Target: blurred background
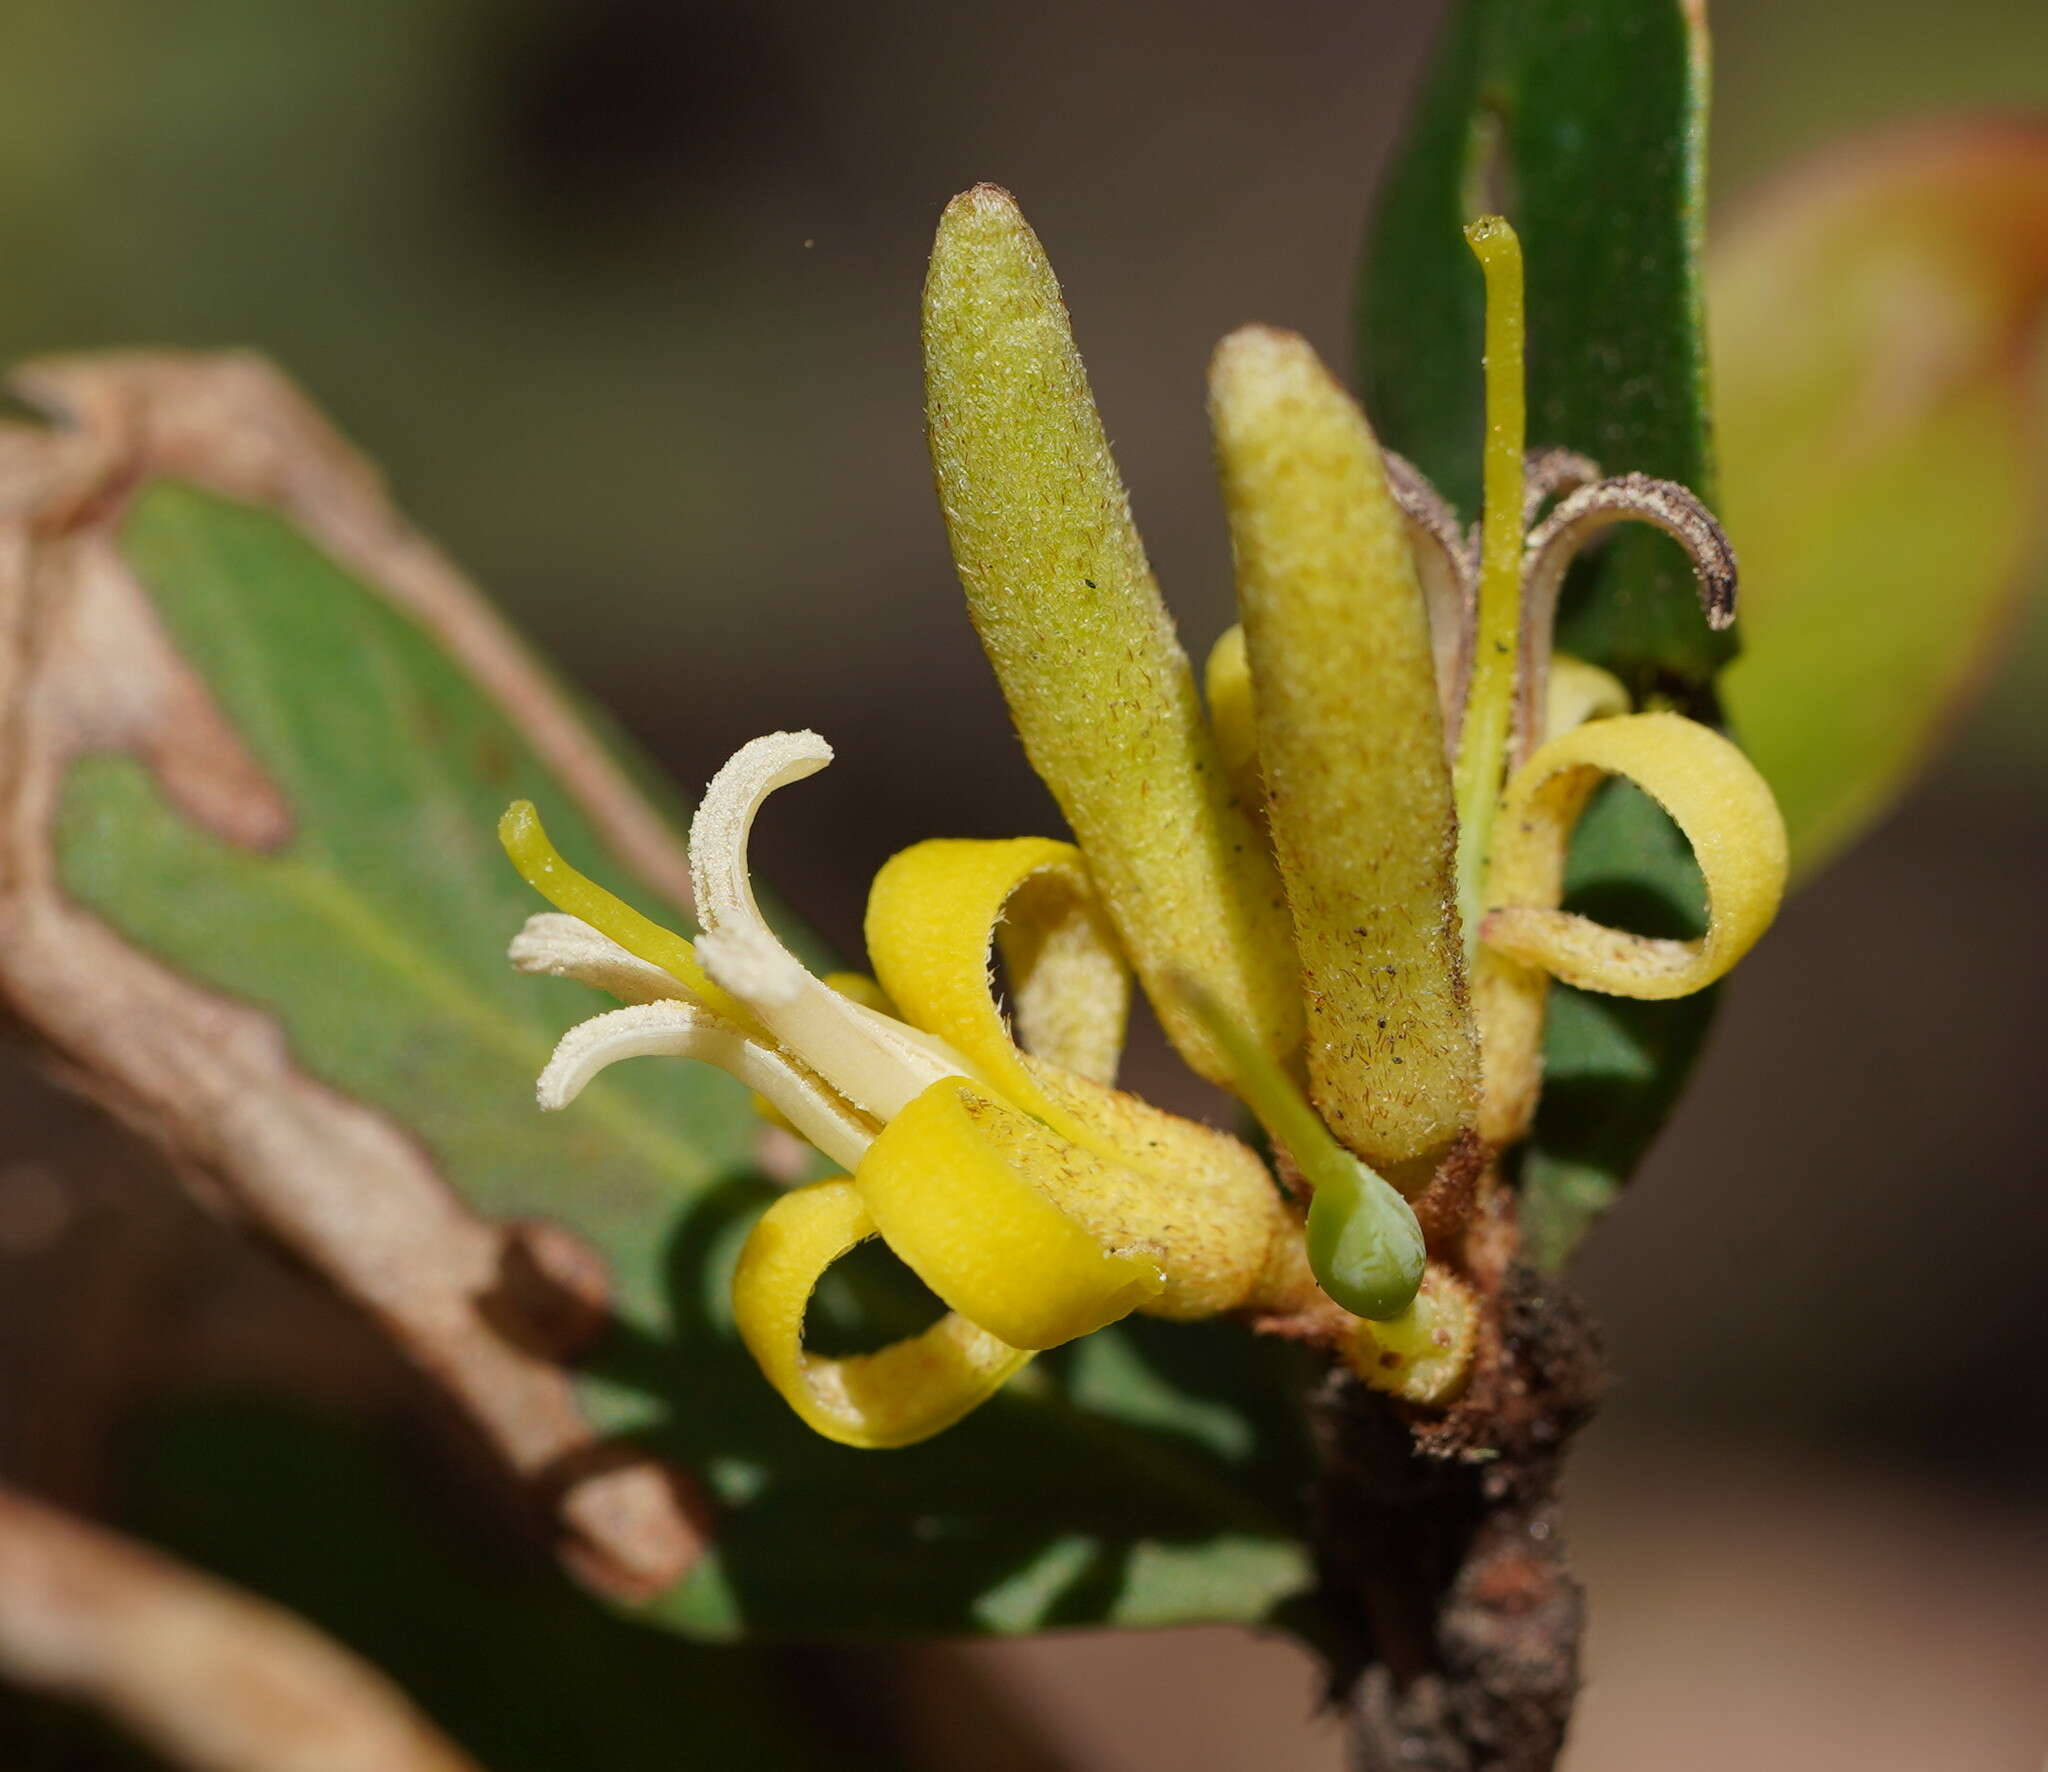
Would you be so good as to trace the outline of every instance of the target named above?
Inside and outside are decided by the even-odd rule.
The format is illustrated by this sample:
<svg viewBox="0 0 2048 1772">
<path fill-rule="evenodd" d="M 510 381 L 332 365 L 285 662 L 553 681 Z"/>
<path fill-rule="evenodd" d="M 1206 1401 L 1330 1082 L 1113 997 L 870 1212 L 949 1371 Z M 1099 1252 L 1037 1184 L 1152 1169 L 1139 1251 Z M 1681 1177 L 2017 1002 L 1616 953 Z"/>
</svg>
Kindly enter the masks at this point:
<svg viewBox="0 0 2048 1772">
<path fill-rule="evenodd" d="M 1058 266 L 1156 565 L 1197 657 L 1230 618 L 1226 537 L 1210 480 L 1201 373 L 1216 337 L 1252 318 L 1297 327 L 1341 363 L 1360 220 L 1439 17 L 1427 3 L 1046 0 L 1031 7 L 664 0 L 72 0 L 0 13 L 0 352 L 138 344 L 253 345 L 278 360 L 391 476 L 401 504 L 689 789 L 756 732 L 813 725 L 838 745 L 840 764 L 759 839 L 768 878 L 838 946 L 855 949 L 866 878 L 916 837 L 1055 830 L 960 611 L 922 449 L 916 311 L 928 233 L 946 196 L 981 178 L 1016 190 Z M 2042 1148 L 2048 633 L 2035 598 L 1957 742 L 1897 816 L 1798 898 L 1734 983 L 1704 1072 L 1628 1203 L 1580 1266 L 1621 1379 L 1576 1468 L 1572 1529 L 1596 1603 L 1574 1768 L 2025 1768 L 2048 1750 L 2048 1330 Z M 18 1067 L 6 1079 L 0 1193 L 0 1464 L 32 1489 L 133 1518 L 358 1641 L 435 1708 L 519 1703 L 514 1657 L 473 1678 L 433 1645 L 222 1539 L 173 1503 L 184 1399 L 228 1392 L 314 1400 L 359 1423 L 424 1414 L 414 1382 L 313 1286 L 212 1224 L 142 1155 Z M 842 1719 L 857 1697 L 866 1747 L 915 1766 L 1318 1769 L 1339 1763 L 1306 1656 L 1281 1641 L 1211 1632 L 783 1660 L 749 1677 Z M 1715 215 L 1785 161 L 1852 129 L 1911 114 L 2048 110 L 2048 11 L 2000 0 L 1878 1 L 1716 0 Z M 0 1719 L 0 1761 L 85 1768 L 143 1763 L 13 1706 Z M 679 1692 L 723 1664 L 594 1616 L 561 1627 Z M 271 1489 L 280 1534 L 349 1501 L 323 1496 L 364 1445 L 348 1439 Z M 405 1531 L 435 1539 L 487 1530 L 414 1497 L 391 1504 Z M 245 1404 L 221 1432 L 271 1431 Z"/>
</svg>

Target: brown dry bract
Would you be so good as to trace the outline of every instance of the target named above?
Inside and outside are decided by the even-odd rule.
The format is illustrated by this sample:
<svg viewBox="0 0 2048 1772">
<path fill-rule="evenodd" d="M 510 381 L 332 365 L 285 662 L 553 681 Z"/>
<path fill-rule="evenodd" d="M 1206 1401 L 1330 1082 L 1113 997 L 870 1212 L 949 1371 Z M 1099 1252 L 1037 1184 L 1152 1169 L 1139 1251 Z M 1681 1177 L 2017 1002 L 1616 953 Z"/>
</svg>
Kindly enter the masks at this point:
<svg viewBox="0 0 2048 1772">
<path fill-rule="evenodd" d="M 172 645 L 116 548 L 116 523 L 132 488 L 164 474 L 278 510 L 430 632 L 511 715 L 627 862 L 675 898 L 687 898 L 687 860 L 487 605 L 389 506 L 376 475 L 265 362 L 244 356 L 119 355 L 38 364 L 17 385 L 64 421 L 56 430 L 0 430 L 0 991 L 70 1080 L 159 1145 L 199 1188 L 324 1274 L 447 1389 L 558 1525 L 567 1557 L 585 1577 L 622 1598 L 656 1593 L 684 1575 L 702 1549 L 676 1477 L 643 1456 L 616 1457 L 595 1444 L 559 1360 L 602 1314 L 603 1263 L 560 1227 L 498 1227 L 468 1210 L 406 1131 L 301 1072 L 270 1014 L 205 990 L 132 947 L 61 894 L 50 828 L 65 772 L 80 754 L 120 750 L 139 755 L 188 817 L 227 841 L 262 849 L 289 841 L 291 813 Z"/>
<path fill-rule="evenodd" d="M 205 1772 L 478 1772 L 475 1762 L 445 1739 L 381 1674 L 292 1616 L 132 1543 L 18 1495 L 0 1491 L 0 1674 L 17 1683 L 100 1707 L 174 1762 Z"/>
</svg>

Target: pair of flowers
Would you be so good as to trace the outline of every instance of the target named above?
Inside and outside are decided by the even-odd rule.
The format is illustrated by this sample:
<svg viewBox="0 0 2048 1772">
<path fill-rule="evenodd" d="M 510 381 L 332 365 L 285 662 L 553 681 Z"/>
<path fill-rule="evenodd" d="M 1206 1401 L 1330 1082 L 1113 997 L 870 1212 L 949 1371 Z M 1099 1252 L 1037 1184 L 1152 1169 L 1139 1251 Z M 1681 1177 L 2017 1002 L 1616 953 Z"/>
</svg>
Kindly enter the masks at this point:
<svg viewBox="0 0 2048 1772">
<path fill-rule="evenodd" d="M 1251 327 L 1226 338 L 1212 365 L 1211 406 L 1244 617 L 1211 655 L 1203 701 L 1152 578 L 1044 254 L 1007 193 L 983 186 L 953 201 L 941 222 L 924 301 L 930 439 L 942 504 L 969 608 L 1027 748 L 1078 840 L 925 841 L 890 860 L 872 886 L 865 928 L 873 976 L 812 977 L 762 919 L 748 880 L 747 835 L 764 799 L 831 760 L 815 734 L 775 734 L 746 745 L 709 785 L 689 835 L 700 939 L 664 931 L 567 866 L 523 803 L 505 816 L 506 849 L 556 911 L 532 919 L 511 949 L 516 965 L 597 984 L 628 1005 L 570 1030 L 539 1082 L 542 1107 L 563 1107 L 608 1063 L 654 1053 L 720 1064 L 847 1174 L 785 1193 L 752 1230 L 733 1279 L 736 1322 L 767 1378 L 817 1431 L 855 1446 L 910 1444 L 971 1411 L 1032 1356 L 1137 1310 L 1180 1319 L 1231 1313 L 1328 1345 L 1371 1382 L 1425 1406 L 1453 1399 L 1469 1368 L 1480 1315 L 1467 1222 L 1535 1108 L 1549 979 L 1628 996 L 1676 997 L 1718 979 L 1768 926 L 1784 886 L 1785 834 L 1767 787 L 1726 739 L 1671 712 L 1631 712 L 1621 684 L 1549 647 L 1557 591 L 1572 555 L 1613 521 L 1653 521 L 1692 554 L 1710 621 L 1732 618 L 1734 567 L 1714 522 L 1685 489 L 1522 449 L 1520 249 L 1497 220 L 1469 230 L 1488 282 L 1486 508 L 1475 544 L 1412 467 L 1380 451 L 1361 413 L 1297 336 Z M 1594 787 L 1624 775 L 1661 802 L 1693 846 L 1708 888 L 1706 935 L 1681 943 L 1604 928 L 1558 909 L 1567 843 Z M 878 1234 L 948 1307 L 933 1327 L 872 1354 L 826 1359 L 803 1345 L 807 1301 L 831 1263 Z M 1272 1141 L 1273 1170 L 1246 1144 L 1113 1088 L 1134 974 L 1184 1059 L 1252 1108 Z M 1003 961 L 1009 1017 L 992 991 L 991 956 Z"/>
</svg>

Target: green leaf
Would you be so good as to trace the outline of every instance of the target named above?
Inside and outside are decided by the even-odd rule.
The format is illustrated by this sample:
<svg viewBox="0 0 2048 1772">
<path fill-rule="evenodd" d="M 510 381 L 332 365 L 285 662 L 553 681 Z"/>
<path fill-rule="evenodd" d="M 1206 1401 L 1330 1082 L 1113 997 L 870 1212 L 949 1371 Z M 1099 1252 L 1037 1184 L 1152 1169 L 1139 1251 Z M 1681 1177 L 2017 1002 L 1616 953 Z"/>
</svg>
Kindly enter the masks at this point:
<svg viewBox="0 0 2048 1772">
<path fill-rule="evenodd" d="M 1485 209 L 1502 209 L 1518 228 L 1527 260 L 1530 445 L 1577 448 L 1611 475 L 1635 470 L 1678 481 L 1713 500 L 1700 295 L 1707 50 L 1700 8 L 1683 0 L 1472 0 L 1454 13 L 1378 207 L 1359 290 L 1361 380 L 1367 409 L 1388 445 L 1412 458 L 1469 517 L 1477 515 L 1482 424 L 1482 283 L 1460 225 Z M 1532 1252 L 1554 1265 L 1641 1159 L 1700 1044 L 1712 1007 L 1705 996 L 1652 1005 L 1593 998 L 1555 988 L 1546 1036 L 1545 1105 L 1525 1154 L 1525 1233 Z M 1559 646 L 1612 670 L 1640 697 L 1656 694 L 1711 718 L 1713 674 L 1733 648 L 1705 625 L 1685 558 L 1665 537 L 1631 525 L 1573 576 L 1559 621 Z M 1580 831 L 1573 872 L 1641 913 L 1617 921 L 1652 934 L 1691 915 L 1700 893 L 1696 871 L 1653 803 L 1631 792 L 1608 794 Z"/>
<path fill-rule="evenodd" d="M 498 1521 L 480 1531 L 458 1502 L 403 1459 L 394 1437 L 297 1406 L 232 1398 L 196 1398 L 129 1425 L 118 1499 L 121 1523 L 201 1567 L 289 1608 L 373 1662 L 490 1772 L 557 1772 L 579 1766 L 610 1772 L 664 1772 L 693 1763 L 743 1765 L 771 1772 L 869 1772 L 881 1763 L 856 1743 L 826 1741 L 819 1716 L 807 1717 L 796 1673 L 751 1650 L 688 1645 L 634 1623 L 568 1586 L 539 1561 L 506 1556 Z"/>
<path fill-rule="evenodd" d="M 1716 376 L 1727 457 L 1727 518 L 1744 567 L 1745 651 L 1726 680 L 1730 711 L 1786 814 L 1796 871 L 1808 874 L 1877 819 L 1918 771 L 2005 636 L 2013 598 L 2041 559 L 2041 421 L 2048 404 L 2048 141 L 2038 129 L 1981 121 L 1865 136 L 1793 169 L 1748 203 L 1714 248 L 1712 276 Z"/>
<path fill-rule="evenodd" d="M 1606 996 L 1552 983 L 1547 1014 L 1544 1087 L 1532 1133 L 1523 1149 L 1520 1176 L 1524 1251 L 1539 1269 L 1559 1269 L 1594 1222 L 1618 1197 L 1636 1155 L 1649 1147 L 1677 1101 L 1710 1024 L 1712 991 L 1674 1004 Z M 1567 870 L 1565 906 L 1601 922 L 1674 939 L 1696 939 L 1704 929 L 1704 886 L 1691 853 L 1673 822 L 1633 785 L 1614 781 L 1600 791 L 1576 832 Z"/>
<path fill-rule="evenodd" d="M 1466 218 L 1501 200 L 1526 253 L 1530 443 L 1582 450 L 1612 475 L 1635 470 L 1678 481 L 1713 502 L 1701 295 L 1707 49 L 1698 7 L 1681 0 L 1472 0 L 1454 14 L 1405 144 L 1382 193 L 1359 294 L 1362 381 L 1367 409 L 1389 444 L 1411 457 L 1463 511 L 1476 516 L 1481 440 L 1482 281 L 1459 229 Z M 1566 615 L 1559 643 L 1643 688 L 1666 678 L 1691 691 L 1733 652 L 1730 640 L 1707 629 L 1683 554 L 1665 537 L 1635 526 L 1618 534 Z"/>
<path fill-rule="evenodd" d="M 647 1615 L 704 1638 L 1034 1630 L 1052 1624 L 1259 1620 L 1310 1581 L 1296 1518 L 1305 1460 L 1281 1379 L 1286 1356 L 1225 1327 L 1137 1325 L 1044 1360 L 961 1428 L 903 1453 L 851 1452 L 804 1430 L 755 1371 L 728 1319 L 726 1277 L 748 1225 L 773 1193 L 753 1165 L 758 1128 L 743 1091 L 708 1068 L 650 1061 L 608 1072 L 567 1112 L 543 1117 L 533 1106 L 532 1079 L 561 1030 L 607 1003 L 575 984 L 516 976 L 503 947 L 535 904 L 495 847 L 494 820 L 513 796 L 533 798 L 566 855 L 660 914 L 660 896 L 615 853 L 506 712 L 421 625 L 306 539 L 282 515 L 164 480 L 133 496 L 119 544 L 163 626 L 290 810 L 287 840 L 247 847 L 202 829 L 135 754 L 81 757 L 64 780 L 55 839 L 64 890 L 144 951 L 201 985 L 276 1016 L 293 1064 L 414 1139 L 465 1203 L 493 1220 L 541 1215 L 572 1226 L 608 1264 L 614 1326 L 582 1363 L 577 1394 L 596 1426 L 658 1448 L 702 1481 L 712 1501 L 712 1551 L 679 1586 L 649 1602 Z"/>
</svg>

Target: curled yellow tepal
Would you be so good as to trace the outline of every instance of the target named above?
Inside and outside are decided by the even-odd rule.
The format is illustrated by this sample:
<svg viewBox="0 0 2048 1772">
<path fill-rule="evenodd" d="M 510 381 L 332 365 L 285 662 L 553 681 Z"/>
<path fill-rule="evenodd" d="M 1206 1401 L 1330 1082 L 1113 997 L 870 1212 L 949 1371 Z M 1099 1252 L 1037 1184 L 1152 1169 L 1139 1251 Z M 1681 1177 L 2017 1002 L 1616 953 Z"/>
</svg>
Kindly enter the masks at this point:
<svg viewBox="0 0 2048 1772">
<path fill-rule="evenodd" d="M 1731 617 L 1735 567 L 1714 521 L 1685 489 L 1523 446 L 1521 258 L 1512 228 L 1492 217 L 1467 230 L 1488 286 L 1485 510 L 1471 532 L 1412 465 L 1388 451 L 1304 339 L 1260 326 L 1234 333 L 1215 354 L 1209 396 L 1243 617 L 1210 656 L 1204 700 L 1147 562 L 1049 262 L 1009 195 L 982 185 L 946 208 L 923 299 L 929 439 L 946 524 L 970 611 L 1027 748 L 1076 839 L 926 840 L 893 857 L 873 880 L 864 927 L 872 976 L 812 974 L 763 917 L 749 874 L 749 833 L 769 796 L 824 769 L 833 752 L 815 733 L 773 733 L 743 746 L 708 784 L 689 832 L 698 937 L 667 931 L 570 866 L 523 802 L 500 825 L 513 864 L 550 904 L 512 942 L 515 965 L 596 985 L 622 1005 L 569 1029 L 537 1082 L 541 1107 L 562 1110 L 611 1063 L 661 1056 L 717 1065 L 843 1174 L 785 1192 L 753 1226 L 732 1279 L 735 1323 L 765 1378 L 816 1432 L 856 1447 L 900 1447 L 942 1430 L 987 1400 L 1033 1356 L 1136 1312 L 1182 1321 L 1225 1314 L 1317 1346 L 1418 1411 L 1454 1409 L 1486 1368 L 1512 1210 L 1499 1157 L 1525 1130 L 1541 1085 L 1541 1030 L 1549 981 L 1637 997 L 1680 996 L 1720 978 L 1770 923 L 1785 877 L 1785 833 L 1767 789 L 1729 740 L 1671 712 L 1635 712 L 1615 677 L 1551 651 L 1557 589 L 1577 548 L 1613 522 L 1650 521 L 1689 549 L 1710 621 Z M 1700 861 L 1708 912 L 1698 941 L 1658 940 L 1588 922 L 1560 905 L 1568 842 L 1595 785 L 1629 780 L 1666 809 Z M 831 1358 L 805 1346 L 805 1312 L 824 1274 L 864 1240 L 880 1239 L 939 1301 L 934 1324 L 869 1354 Z M 1256 1115 L 1271 1153 L 1118 1090 L 1115 1078 L 1134 988 L 1142 988 L 1185 1061 Z"/>
<path fill-rule="evenodd" d="M 1482 937 L 1493 950 L 1583 989 L 1638 998 L 1671 998 L 1699 991 L 1726 974 L 1771 924 L 1778 907 L 1789 862 L 1785 826 L 1775 802 L 1758 772 L 1728 739 L 1674 713 L 1625 715 L 1587 724 L 1547 741 L 1507 785 L 1489 881 L 1497 906 L 1482 923 Z M 1595 787 L 1610 774 L 1632 780 L 1668 812 L 1694 849 L 1706 886 L 1707 930 L 1698 941 L 1659 939 L 1611 929 L 1557 908 L 1571 830 Z"/>
<path fill-rule="evenodd" d="M 564 1107 L 608 1064 L 640 1056 L 687 1057 L 723 1067 L 851 1178 L 795 1191 L 768 1212 L 749 1241 L 735 1280 L 735 1320 L 762 1370 L 813 1428 L 852 1445 L 896 1446 L 938 1430 L 981 1401 L 1030 1356 L 1145 1308 L 1167 1316 L 1300 1311 L 1313 1296 L 1292 1218 L 1264 1165 L 1235 1138 L 1158 1111 L 1111 1088 L 1128 995 L 1128 973 L 1078 850 L 1050 840 L 925 843 L 895 858 L 878 877 L 867 920 L 884 1012 L 810 974 L 767 925 L 752 891 L 746 852 L 754 818 L 768 795 L 823 768 L 832 752 L 814 733 L 777 733 L 744 746 L 708 786 L 691 829 L 690 859 L 703 931 L 694 943 L 658 927 L 578 874 L 555 853 L 530 805 L 508 813 L 503 834 L 527 878 L 566 910 L 533 918 L 512 947 L 516 965 L 601 986 L 629 1004 L 570 1029 L 539 1081 L 541 1105 Z M 821 1359 L 802 1346 L 804 1308 L 829 1265 L 869 1236 L 879 1236 L 950 1310 L 931 1331 L 856 1359 Z M 996 948 L 1008 960 L 1025 1045 L 1017 1045 L 991 993 L 989 967 Z"/>
</svg>

